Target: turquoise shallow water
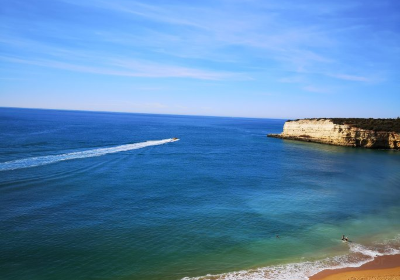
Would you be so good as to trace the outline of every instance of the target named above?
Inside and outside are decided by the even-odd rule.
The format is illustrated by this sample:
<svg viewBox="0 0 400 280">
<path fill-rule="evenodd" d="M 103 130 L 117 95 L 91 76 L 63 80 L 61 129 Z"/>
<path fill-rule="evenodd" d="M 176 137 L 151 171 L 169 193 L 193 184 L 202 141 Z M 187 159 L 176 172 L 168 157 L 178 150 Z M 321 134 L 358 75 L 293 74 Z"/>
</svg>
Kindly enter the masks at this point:
<svg viewBox="0 0 400 280">
<path fill-rule="evenodd" d="M 280 133 L 285 120 L 229 118 L 62 111 L 15 109 L 0 108 L 0 279 L 177 279 L 215 274 L 224 279 L 301 279 L 314 271 L 310 268 L 360 264 L 375 255 L 400 252 L 398 233 L 400 225 L 400 153 L 393 151 L 356 149 L 280 140 L 265 137 L 267 133 Z M 354 242 L 346 245 L 340 241 L 341 234 L 347 234 Z M 180 141 L 172 142 L 171 137 L 179 137 Z M 241 275 L 228 273 L 242 270 Z M 277 270 L 284 274 L 276 277 Z"/>
</svg>

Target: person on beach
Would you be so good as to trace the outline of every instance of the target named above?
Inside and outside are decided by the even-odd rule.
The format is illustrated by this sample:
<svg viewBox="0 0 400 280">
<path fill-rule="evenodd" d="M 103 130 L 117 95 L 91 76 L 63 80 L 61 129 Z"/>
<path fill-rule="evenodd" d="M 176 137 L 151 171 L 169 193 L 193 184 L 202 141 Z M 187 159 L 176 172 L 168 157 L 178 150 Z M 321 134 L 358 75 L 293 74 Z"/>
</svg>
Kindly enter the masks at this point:
<svg viewBox="0 0 400 280">
<path fill-rule="evenodd" d="M 347 236 L 346 238 L 345 235 L 342 235 L 342 239 L 340 240 L 348 242 L 349 241 Z"/>
</svg>

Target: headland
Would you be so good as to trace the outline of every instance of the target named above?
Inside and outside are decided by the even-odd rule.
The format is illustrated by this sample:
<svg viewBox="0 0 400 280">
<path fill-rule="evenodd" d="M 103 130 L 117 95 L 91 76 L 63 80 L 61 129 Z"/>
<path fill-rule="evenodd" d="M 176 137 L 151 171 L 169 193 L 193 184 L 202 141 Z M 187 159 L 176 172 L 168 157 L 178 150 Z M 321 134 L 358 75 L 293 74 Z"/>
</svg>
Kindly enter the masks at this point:
<svg viewBox="0 0 400 280">
<path fill-rule="evenodd" d="M 269 134 L 266 136 L 277 138 L 335 145 L 351 147 L 361 147 L 375 149 L 400 149 L 400 118 L 394 119 L 381 119 L 343 118 L 316 118 L 312 119 L 289 120 L 285 122 L 282 134 Z"/>
</svg>

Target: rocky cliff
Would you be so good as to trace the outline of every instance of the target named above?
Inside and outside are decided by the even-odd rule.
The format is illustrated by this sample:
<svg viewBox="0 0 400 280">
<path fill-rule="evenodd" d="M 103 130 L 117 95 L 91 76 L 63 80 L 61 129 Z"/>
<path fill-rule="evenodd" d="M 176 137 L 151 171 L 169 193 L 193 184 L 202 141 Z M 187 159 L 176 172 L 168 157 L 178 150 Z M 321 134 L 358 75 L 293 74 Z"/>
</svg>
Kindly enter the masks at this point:
<svg viewBox="0 0 400 280">
<path fill-rule="evenodd" d="M 305 141 L 352 147 L 359 147 L 385 149 L 400 149 L 400 132 L 388 131 L 370 130 L 358 127 L 354 124 L 346 124 L 345 121 L 338 122 L 337 119 L 302 119 L 304 120 L 288 121 L 284 124 L 283 131 L 281 134 L 269 134 L 268 137 Z"/>
</svg>

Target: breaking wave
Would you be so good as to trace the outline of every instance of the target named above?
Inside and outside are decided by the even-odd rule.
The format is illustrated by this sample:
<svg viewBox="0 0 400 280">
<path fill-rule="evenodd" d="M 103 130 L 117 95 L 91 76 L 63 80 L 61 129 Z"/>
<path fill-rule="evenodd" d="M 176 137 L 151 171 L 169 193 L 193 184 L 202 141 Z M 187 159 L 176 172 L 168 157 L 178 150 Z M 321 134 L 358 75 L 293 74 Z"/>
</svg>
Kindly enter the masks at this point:
<svg viewBox="0 0 400 280">
<path fill-rule="evenodd" d="M 113 147 L 103 148 L 99 148 L 76 152 L 62 154 L 58 155 L 54 155 L 34 157 L 16 160 L 0 163 L 0 171 L 14 170 L 18 169 L 27 168 L 50 164 L 62 161 L 85 158 L 101 156 L 108 154 L 121 152 L 144 148 L 146 147 L 160 145 L 168 143 L 177 141 L 179 139 L 174 139 L 169 139 L 160 140 L 152 141 L 148 141 L 139 143 L 127 144 Z"/>
<path fill-rule="evenodd" d="M 358 267 L 373 260 L 378 256 L 400 254 L 400 234 L 395 238 L 382 243 L 377 243 L 368 246 L 355 243 L 348 243 L 349 249 L 349 253 L 344 255 L 337 256 L 315 261 L 309 261 L 264 267 L 256 269 L 232 272 L 216 275 L 208 275 L 200 277 L 194 277 L 192 278 L 186 277 L 181 280 L 266 280 L 307 280 L 313 275 L 326 269 L 336 269 L 348 267 Z"/>
</svg>

